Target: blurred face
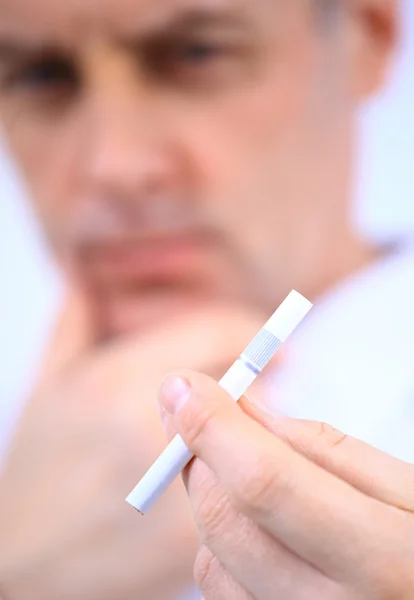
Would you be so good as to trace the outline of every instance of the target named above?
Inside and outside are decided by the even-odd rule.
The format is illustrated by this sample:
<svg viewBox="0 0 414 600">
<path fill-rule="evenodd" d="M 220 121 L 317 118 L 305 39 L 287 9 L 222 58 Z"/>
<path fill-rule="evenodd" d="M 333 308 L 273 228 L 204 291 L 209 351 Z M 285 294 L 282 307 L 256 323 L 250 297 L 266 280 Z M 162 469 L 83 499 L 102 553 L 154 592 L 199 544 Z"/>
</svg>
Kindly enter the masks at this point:
<svg viewBox="0 0 414 600">
<path fill-rule="evenodd" d="M 40 217 L 60 262 L 74 268 L 94 298 L 104 333 L 112 335 L 151 326 L 168 317 L 209 302 L 243 302 L 270 311 L 292 286 L 308 294 L 317 293 L 338 276 L 347 260 L 357 262 L 357 250 L 348 226 L 347 205 L 352 137 L 352 115 L 358 102 L 379 81 L 392 37 L 392 11 L 387 0 L 346 1 L 338 12 L 320 0 L 75 0 L 2 0 L 0 4 L 0 112 L 11 148 L 29 184 Z"/>
</svg>

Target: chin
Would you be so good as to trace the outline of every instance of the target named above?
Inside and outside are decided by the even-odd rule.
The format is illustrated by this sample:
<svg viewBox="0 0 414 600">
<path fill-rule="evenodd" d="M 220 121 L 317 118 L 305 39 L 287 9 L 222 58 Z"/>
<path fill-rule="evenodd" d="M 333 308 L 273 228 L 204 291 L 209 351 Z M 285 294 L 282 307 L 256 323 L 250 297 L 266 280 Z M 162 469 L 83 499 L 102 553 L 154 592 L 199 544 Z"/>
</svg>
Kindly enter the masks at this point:
<svg viewBox="0 0 414 600">
<path fill-rule="evenodd" d="M 104 339 L 111 339 L 134 335 L 144 335 L 153 331 L 159 331 L 161 336 L 171 323 L 187 320 L 189 314 L 207 307 L 210 302 L 207 297 L 193 296 L 189 294 L 181 297 L 166 294 L 161 296 L 157 295 L 153 297 L 139 297 L 122 301 L 118 301 L 102 306 L 100 311 L 99 328 Z"/>
</svg>

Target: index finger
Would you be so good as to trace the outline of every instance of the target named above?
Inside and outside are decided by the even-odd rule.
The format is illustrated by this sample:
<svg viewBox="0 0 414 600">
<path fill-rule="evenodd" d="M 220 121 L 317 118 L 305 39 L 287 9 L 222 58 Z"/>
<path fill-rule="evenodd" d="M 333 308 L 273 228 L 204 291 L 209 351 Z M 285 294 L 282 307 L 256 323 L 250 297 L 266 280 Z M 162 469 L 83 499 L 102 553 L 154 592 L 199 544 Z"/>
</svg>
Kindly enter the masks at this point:
<svg viewBox="0 0 414 600">
<path fill-rule="evenodd" d="M 291 551 L 330 577 L 340 580 L 355 580 L 359 573 L 372 571 L 372 546 L 377 547 L 376 558 L 392 551 L 390 540 L 395 538 L 396 516 L 391 508 L 364 494 L 310 461 L 247 416 L 217 384 L 205 376 L 185 371 L 180 374 L 187 391 L 173 401 L 171 381 L 165 380 L 161 392 L 161 400 L 166 410 L 173 415 L 173 424 L 192 452 L 209 466 L 236 507 L 253 520 Z M 379 522 L 382 527 L 380 541 L 376 535 Z"/>
<path fill-rule="evenodd" d="M 337 476 L 362 492 L 396 508 L 414 513 L 414 466 L 377 449 L 362 441 L 346 435 L 325 423 L 293 419 L 264 412 L 252 402 L 246 402 L 243 398 L 239 404 L 245 413 L 288 444 L 295 450 L 326 470 Z"/>
</svg>

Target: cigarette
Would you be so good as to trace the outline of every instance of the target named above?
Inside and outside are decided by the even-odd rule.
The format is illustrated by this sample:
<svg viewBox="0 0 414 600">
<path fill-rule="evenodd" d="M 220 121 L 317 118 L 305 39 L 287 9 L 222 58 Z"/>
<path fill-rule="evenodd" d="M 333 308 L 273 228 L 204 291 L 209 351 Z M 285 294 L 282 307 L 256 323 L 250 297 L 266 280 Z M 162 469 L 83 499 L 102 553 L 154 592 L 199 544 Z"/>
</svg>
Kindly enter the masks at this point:
<svg viewBox="0 0 414 600">
<path fill-rule="evenodd" d="M 231 395 L 234 400 L 238 401 L 272 358 L 280 346 L 296 328 L 312 307 L 311 303 L 299 293 L 293 290 L 283 302 L 220 381 L 219 385 Z M 176 435 L 171 442 L 125 500 L 142 514 L 146 514 L 190 461 L 194 457 L 180 436 Z"/>
</svg>

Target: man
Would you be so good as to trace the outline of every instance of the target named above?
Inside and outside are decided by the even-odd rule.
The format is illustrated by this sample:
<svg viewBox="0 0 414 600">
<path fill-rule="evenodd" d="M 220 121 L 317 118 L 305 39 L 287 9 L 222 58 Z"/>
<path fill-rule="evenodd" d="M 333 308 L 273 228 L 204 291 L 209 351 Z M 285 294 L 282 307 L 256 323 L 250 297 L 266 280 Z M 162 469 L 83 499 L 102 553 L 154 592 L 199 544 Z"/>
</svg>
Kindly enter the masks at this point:
<svg viewBox="0 0 414 600">
<path fill-rule="evenodd" d="M 179 483 L 146 520 L 140 520 L 124 508 L 123 498 L 164 444 L 152 401 L 160 378 L 169 370 L 183 366 L 216 376 L 221 374 L 266 317 L 293 286 L 313 300 L 344 279 L 382 259 L 383 252 L 361 240 L 352 229 L 349 211 L 355 111 L 382 81 L 396 40 L 396 3 L 389 0 L 256 0 L 202 1 L 176 0 L 76 2 L 5 0 L 0 7 L 1 114 L 11 148 L 29 181 L 39 214 L 72 291 L 39 382 L 21 422 L 1 483 L 6 545 L 0 557 L 0 581 L 6 598 L 168 598 L 189 581 L 197 540 Z"/>
</svg>

